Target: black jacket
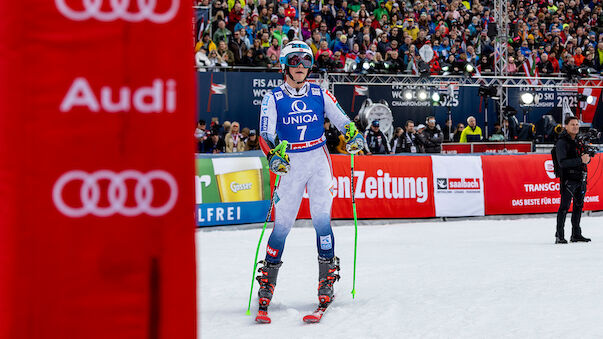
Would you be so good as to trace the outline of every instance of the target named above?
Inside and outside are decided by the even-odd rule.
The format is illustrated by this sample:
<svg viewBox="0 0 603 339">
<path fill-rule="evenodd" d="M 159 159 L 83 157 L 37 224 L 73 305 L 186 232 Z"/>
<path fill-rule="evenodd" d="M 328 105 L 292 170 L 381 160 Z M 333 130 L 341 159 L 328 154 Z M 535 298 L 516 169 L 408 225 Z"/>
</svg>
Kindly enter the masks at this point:
<svg viewBox="0 0 603 339">
<path fill-rule="evenodd" d="M 405 130 L 398 138 L 394 140 L 393 147 L 395 153 L 412 153 L 411 147 L 415 145 L 416 153 L 422 153 L 423 151 L 422 145 L 422 141 L 419 133 L 414 133 L 408 134 Z"/>
<path fill-rule="evenodd" d="M 582 161 L 579 152 L 578 144 L 570 136 L 567 132 L 564 130 L 556 144 L 556 152 L 557 160 L 562 171 L 562 180 L 582 181 L 583 172 L 587 172 L 587 166 Z"/>
<path fill-rule="evenodd" d="M 369 128 L 365 133 L 366 147 L 367 151 L 374 154 L 390 154 L 389 143 L 385 135 L 381 131 L 375 132 Z"/>
<path fill-rule="evenodd" d="M 340 134 L 338 130 L 332 126 L 331 125 L 329 129 L 324 131 L 324 132 L 326 139 L 326 144 L 330 154 L 336 154 L 338 153 L 336 148 L 339 144 L 339 134 Z"/>
<path fill-rule="evenodd" d="M 441 145 L 443 141 L 443 133 L 440 129 L 440 127 L 436 125 L 432 130 L 428 126 L 422 133 L 423 138 L 421 140 L 424 146 L 425 153 L 441 153 Z"/>
</svg>

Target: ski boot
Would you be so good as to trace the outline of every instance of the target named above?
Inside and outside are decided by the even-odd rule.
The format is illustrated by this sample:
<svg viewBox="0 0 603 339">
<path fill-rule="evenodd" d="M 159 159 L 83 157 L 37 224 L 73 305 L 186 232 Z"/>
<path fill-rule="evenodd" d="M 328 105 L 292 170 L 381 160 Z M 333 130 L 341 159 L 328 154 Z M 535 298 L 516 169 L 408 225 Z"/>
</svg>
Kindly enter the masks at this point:
<svg viewBox="0 0 603 339">
<path fill-rule="evenodd" d="M 259 305 L 259 310 L 255 320 L 259 323 L 270 323 L 271 319 L 268 317 L 267 310 L 273 295 L 277 280 L 278 272 L 282 264 L 282 262 L 275 264 L 264 261 L 259 261 L 263 266 L 258 269 L 259 274 L 256 278 L 260 286 L 258 291 Z"/>
<path fill-rule="evenodd" d="M 570 238 L 570 242 L 574 243 L 575 242 L 590 242 L 591 240 L 590 238 L 586 238 L 580 234 L 575 236 L 573 234 Z"/>
<path fill-rule="evenodd" d="M 333 284 L 340 279 L 339 271 L 340 269 L 340 261 L 338 257 L 334 257 L 330 259 L 327 259 L 319 257 L 318 259 L 319 265 L 319 275 L 318 294 L 319 304 L 325 306 L 329 304 L 333 301 L 334 297 L 334 291 Z"/>
</svg>

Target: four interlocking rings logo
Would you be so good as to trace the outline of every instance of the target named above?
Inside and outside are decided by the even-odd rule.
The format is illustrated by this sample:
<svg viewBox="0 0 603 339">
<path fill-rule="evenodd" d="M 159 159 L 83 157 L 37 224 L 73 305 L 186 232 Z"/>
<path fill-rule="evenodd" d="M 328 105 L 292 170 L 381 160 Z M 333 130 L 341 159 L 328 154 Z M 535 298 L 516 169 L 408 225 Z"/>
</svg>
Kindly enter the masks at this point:
<svg viewBox="0 0 603 339">
<path fill-rule="evenodd" d="M 90 19 L 95 19 L 106 22 L 114 21 L 118 19 L 133 22 L 139 22 L 146 20 L 159 24 L 171 21 L 176 15 L 179 9 L 180 0 L 173 0 L 169 9 L 162 13 L 155 13 L 158 0 L 136 0 L 138 11 L 130 11 L 131 0 L 109 0 L 110 10 L 104 12 L 102 8 L 105 0 L 81 0 L 83 4 L 83 9 L 74 9 L 65 2 L 68 0 L 55 0 L 55 4 L 58 10 L 66 17 L 75 21 L 82 21 Z"/>
<path fill-rule="evenodd" d="M 100 170 L 92 173 L 88 173 L 80 170 L 73 170 L 63 174 L 54 185 L 52 195 L 54 203 L 57 209 L 66 216 L 76 218 L 90 214 L 100 217 L 107 217 L 117 213 L 126 216 L 135 216 L 145 213 L 151 216 L 162 216 L 169 212 L 175 205 L 178 195 L 178 184 L 172 175 L 162 170 L 155 170 L 145 173 L 134 170 L 126 170 L 118 173 L 108 170 Z M 79 196 L 81 207 L 74 207 L 67 204 L 63 198 L 63 190 L 65 186 L 74 181 L 82 181 Z M 164 204 L 160 206 L 152 206 L 154 195 L 153 180 L 165 182 L 169 187 L 169 196 Z M 109 202 L 109 206 L 99 206 L 101 191 L 100 180 L 109 180 L 106 196 Z M 132 180 L 136 182 L 134 190 L 135 206 L 126 206 L 128 195 L 128 188 L 125 180 Z"/>
</svg>

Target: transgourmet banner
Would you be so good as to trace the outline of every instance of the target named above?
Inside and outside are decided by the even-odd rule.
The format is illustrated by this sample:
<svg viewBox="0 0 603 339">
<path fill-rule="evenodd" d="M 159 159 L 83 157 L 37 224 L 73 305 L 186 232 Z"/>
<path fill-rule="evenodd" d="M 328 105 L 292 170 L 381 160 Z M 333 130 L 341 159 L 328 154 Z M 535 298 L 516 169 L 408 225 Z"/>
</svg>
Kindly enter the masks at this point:
<svg viewBox="0 0 603 339">
<path fill-rule="evenodd" d="M 191 61 L 191 5 L 181 0 L 134 1 L 42 0 L 0 1 L 0 136 L 1 140 L 0 223 L 0 338 L 196 338 L 196 287 L 193 208 L 194 194 L 192 182 L 194 141 L 190 133 L 194 116 L 195 85 Z"/>
<path fill-rule="evenodd" d="M 482 164 L 484 173 L 485 203 L 485 211 L 487 215 L 506 214 L 542 213 L 554 212 L 558 211 L 560 200 L 560 184 L 559 179 L 555 178 L 553 164 L 550 154 L 534 154 L 532 155 L 492 155 L 482 156 Z M 584 210 L 603 210 L 603 164 L 601 153 L 596 155 L 588 166 L 589 173 L 587 191 L 585 198 Z"/>
</svg>

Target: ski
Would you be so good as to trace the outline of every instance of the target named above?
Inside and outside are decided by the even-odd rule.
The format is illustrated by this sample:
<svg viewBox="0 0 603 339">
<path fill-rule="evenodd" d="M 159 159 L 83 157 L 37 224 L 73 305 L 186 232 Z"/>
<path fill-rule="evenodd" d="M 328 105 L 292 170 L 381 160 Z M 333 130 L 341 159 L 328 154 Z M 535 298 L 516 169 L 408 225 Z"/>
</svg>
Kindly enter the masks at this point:
<svg viewBox="0 0 603 339">
<path fill-rule="evenodd" d="M 303 321 L 306 323 L 319 323 L 321 319 L 326 311 L 330 303 L 326 303 L 328 304 L 320 304 L 314 312 L 303 317 Z"/>
<path fill-rule="evenodd" d="M 267 307 L 260 307 L 256 316 L 255 321 L 258 323 L 263 324 L 267 324 L 271 323 L 271 320 L 269 316 L 268 317 Z"/>
</svg>

